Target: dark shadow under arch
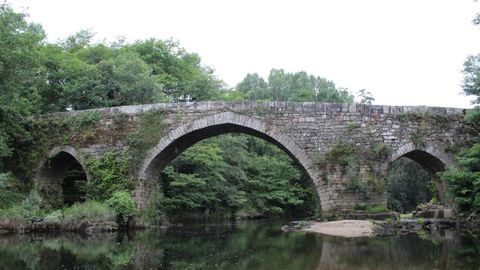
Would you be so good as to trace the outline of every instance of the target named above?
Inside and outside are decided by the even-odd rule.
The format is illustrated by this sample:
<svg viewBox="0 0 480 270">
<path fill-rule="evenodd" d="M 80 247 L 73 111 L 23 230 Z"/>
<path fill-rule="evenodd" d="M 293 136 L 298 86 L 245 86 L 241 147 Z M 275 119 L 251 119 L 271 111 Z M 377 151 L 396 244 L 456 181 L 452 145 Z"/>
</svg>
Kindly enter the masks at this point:
<svg viewBox="0 0 480 270">
<path fill-rule="evenodd" d="M 444 171 L 446 167 L 446 166 L 440 159 L 429 153 L 421 150 L 413 150 L 403 155 L 402 157 L 406 157 L 416 162 L 422 166 L 425 170 L 432 174 L 436 174 L 438 172 Z"/>
<path fill-rule="evenodd" d="M 35 188 L 44 199 L 53 207 L 59 207 L 65 204 L 71 204 L 75 202 L 80 202 L 84 200 L 86 194 L 79 196 L 72 195 L 70 191 L 65 191 L 65 197 L 63 191 L 67 188 L 72 188 L 73 180 L 68 181 L 64 181 L 65 175 L 70 169 L 74 169 L 76 172 L 73 177 L 79 177 L 79 180 L 87 182 L 89 178 L 89 175 L 85 169 L 80 159 L 77 158 L 77 153 L 72 147 L 65 147 L 63 148 L 56 148 L 51 151 L 46 159 L 43 160 L 40 164 L 35 177 Z"/>
<path fill-rule="evenodd" d="M 389 164 L 403 157 L 409 158 L 419 164 L 423 169 L 429 173 L 431 177 L 431 181 L 435 184 L 437 191 L 437 196 L 441 204 L 447 205 L 451 204 L 451 200 L 448 196 L 447 191 L 447 183 L 436 174 L 443 171 L 451 165 L 449 159 L 445 158 L 446 154 L 435 149 L 431 147 L 427 147 L 424 149 L 419 149 L 412 145 L 414 144 L 408 144 L 399 149 L 394 153 L 390 159 Z"/>
</svg>

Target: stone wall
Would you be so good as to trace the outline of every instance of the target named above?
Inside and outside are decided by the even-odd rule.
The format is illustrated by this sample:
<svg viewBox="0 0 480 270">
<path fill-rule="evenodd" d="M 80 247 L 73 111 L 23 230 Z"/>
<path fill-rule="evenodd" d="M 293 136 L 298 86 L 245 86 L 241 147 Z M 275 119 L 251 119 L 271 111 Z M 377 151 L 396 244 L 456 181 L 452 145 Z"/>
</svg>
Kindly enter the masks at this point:
<svg viewBox="0 0 480 270">
<path fill-rule="evenodd" d="M 191 103 L 156 104 L 118 107 L 78 112 L 44 115 L 43 120 L 73 117 L 86 112 L 98 112 L 101 118 L 92 128 L 87 139 L 82 135 L 72 135 L 58 145 L 58 140 L 51 139 L 49 149 L 68 146 L 75 150 L 74 159 L 99 158 L 107 150 L 118 150 L 132 145 L 131 138 L 148 129 L 150 142 L 138 146 L 135 157 L 138 161 L 132 171 L 132 177 L 138 181 L 134 193 L 137 203 L 141 206 L 148 204 L 160 172 L 168 163 L 188 147 L 205 138 L 229 132 L 242 132 L 263 138 L 279 146 L 298 162 L 310 177 L 318 195 L 319 202 L 324 213 L 336 213 L 340 211 L 348 211 L 360 204 L 384 204 L 386 201 L 382 182 L 389 163 L 403 156 L 409 156 L 433 173 L 455 164 L 450 150 L 470 139 L 475 130 L 463 122 L 464 109 L 430 107 L 384 106 L 345 104 L 278 102 L 201 102 Z M 145 126 L 143 115 L 156 111 L 161 112 L 157 116 L 162 121 Z M 45 179 L 38 173 L 36 181 L 38 187 Z M 43 166 L 45 159 L 40 162 L 39 167 Z"/>
</svg>

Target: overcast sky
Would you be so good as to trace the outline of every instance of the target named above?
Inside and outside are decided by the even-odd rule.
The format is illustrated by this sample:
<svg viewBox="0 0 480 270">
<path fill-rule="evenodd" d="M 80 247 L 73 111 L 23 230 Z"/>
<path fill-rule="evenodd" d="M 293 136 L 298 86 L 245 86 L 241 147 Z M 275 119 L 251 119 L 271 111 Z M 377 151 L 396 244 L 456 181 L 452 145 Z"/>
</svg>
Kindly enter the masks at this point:
<svg viewBox="0 0 480 270">
<path fill-rule="evenodd" d="M 189 51 L 198 53 L 205 64 L 214 68 L 218 77 L 233 87 L 248 73 L 256 72 L 267 78 L 270 68 L 281 68 L 293 72 L 302 70 L 334 81 L 337 86 L 347 88 L 354 93 L 361 88 L 370 91 L 376 99 L 374 104 L 395 105 L 419 105 L 461 107 L 470 107 L 471 98 L 461 95 L 462 65 L 468 55 L 480 53 L 480 28 L 473 26 L 471 21 L 480 9 L 480 4 L 470 0 L 296 0 L 289 1 L 243 0 L 190 0 L 152 1 L 142 0 L 130 1 L 84 0 L 80 1 L 52 0 L 8 0 L 15 10 L 29 12 L 29 20 L 43 25 L 50 41 L 56 41 L 83 29 L 90 29 L 97 34 L 96 38 L 111 41 L 122 35 L 129 41 L 153 37 L 161 39 L 174 38 Z"/>
</svg>

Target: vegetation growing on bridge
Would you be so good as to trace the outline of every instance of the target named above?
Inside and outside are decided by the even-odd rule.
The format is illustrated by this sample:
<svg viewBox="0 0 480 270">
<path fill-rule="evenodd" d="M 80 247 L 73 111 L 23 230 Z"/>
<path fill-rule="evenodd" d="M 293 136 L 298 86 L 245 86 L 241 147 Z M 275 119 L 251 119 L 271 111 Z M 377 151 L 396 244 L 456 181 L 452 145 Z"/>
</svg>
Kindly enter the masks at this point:
<svg viewBox="0 0 480 270">
<path fill-rule="evenodd" d="M 140 118 L 136 127 L 134 131 L 129 134 L 127 140 L 127 144 L 129 148 L 130 154 L 130 160 L 132 163 L 131 168 L 131 172 L 138 169 L 141 161 L 145 158 L 148 151 L 158 143 L 162 135 L 162 131 L 164 127 L 163 122 L 163 116 L 164 112 L 160 110 L 153 110 L 142 113 L 138 117 Z"/>
<path fill-rule="evenodd" d="M 384 161 L 390 154 L 391 150 L 384 144 L 376 144 L 370 147 L 359 146 L 349 142 L 343 141 L 339 141 L 330 148 L 321 156 L 317 158 L 316 163 L 320 170 L 324 172 L 325 181 L 328 181 L 329 174 L 334 173 L 340 173 L 346 176 L 347 180 L 345 184 L 345 191 L 358 194 L 368 199 L 371 192 L 378 192 L 382 190 L 383 184 L 382 177 L 377 177 L 378 170 L 375 165 Z M 362 172 L 362 167 L 366 169 Z"/>
<path fill-rule="evenodd" d="M 87 195 L 93 199 L 105 200 L 111 197 L 115 192 L 122 191 L 129 191 L 133 189 L 134 184 L 129 175 L 131 154 L 128 148 L 120 152 L 116 151 L 108 151 L 98 159 L 86 159 L 86 163 L 92 176 L 90 181 L 87 186 Z"/>
</svg>

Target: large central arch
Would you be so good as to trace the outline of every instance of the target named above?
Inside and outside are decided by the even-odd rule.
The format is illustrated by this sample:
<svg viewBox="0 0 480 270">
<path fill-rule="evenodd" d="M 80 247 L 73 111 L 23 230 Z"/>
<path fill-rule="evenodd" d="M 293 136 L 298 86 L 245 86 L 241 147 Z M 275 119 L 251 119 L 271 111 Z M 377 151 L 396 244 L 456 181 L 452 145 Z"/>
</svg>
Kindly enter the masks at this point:
<svg viewBox="0 0 480 270">
<path fill-rule="evenodd" d="M 321 200 L 315 180 L 319 178 L 313 162 L 305 152 L 304 150 L 297 146 L 293 140 L 283 134 L 275 127 L 268 125 L 264 122 L 254 118 L 229 112 L 224 112 L 196 120 L 191 123 L 183 125 L 171 131 L 162 138 L 159 142 L 147 155 L 140 168 L 139 175 L 140 182 L 134 195 L 139 206 L 147 204 L 151 198 L 152 190 L 162 171 L 168 164 L 185 150 L 199 141 L 215 136 L 227 133 L 243 133 L 262 138 L 278 146 L 297 162 L 311 180 L 312 186 L 315 189 L 319 208 Z"/>
</svg>

